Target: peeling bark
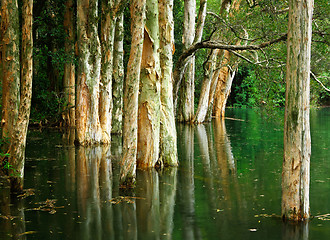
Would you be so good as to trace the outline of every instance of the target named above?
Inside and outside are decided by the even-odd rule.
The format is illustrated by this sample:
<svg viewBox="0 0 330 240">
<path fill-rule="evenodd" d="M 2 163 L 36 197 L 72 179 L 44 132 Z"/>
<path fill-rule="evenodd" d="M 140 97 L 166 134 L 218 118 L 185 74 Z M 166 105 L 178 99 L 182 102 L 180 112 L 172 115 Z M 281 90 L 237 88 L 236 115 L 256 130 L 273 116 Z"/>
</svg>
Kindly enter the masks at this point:
<svg viewBox="0 0 330 240">
<path fill-rule="evenodd" d="M 174 112 L 173 99 L 173 85 L 172 78 L 173 60 L 172 53 L 174 45 L 174 33 L 173 10 L 173 0 L 159 0 L 159 20 L 160 42 L 160 56 L 161 78 L 161 109 L 160 142 L 160 150 L 161 162 L 166 166 L 175 166 L 178 164 L 177 153 L 177 138 Z"/>
<path fill-rule="evenodd" d="M 79 57 L 77 91 L 77 103 L 76 110 L 77 122 L 76 120 L 77 128 L 77 142 L 82 145 L 100 144 L 103 139 L 99 118 L 99 104 L 100 82 L 101 58 L 101 49 L 98 34 L 98 7 L 97 0 L 77 0 L 77 32 Z"/>
<path fill-rule="evenodd" d="M 282 218 L 285 220 L 302 221 L 310 218 L 309 195 L 310 171 L 311 140 L 310 133 L 309 111 L 310 109 L 310 67 L 311 49 L 312 27 L 313 0 L 305 0 L 301 1 L 295 0 L 289 1 L 289 17 L 288 30 L 287 51 L 286 100 L 284 130 L 284 154 L 282 174 Z"/>
<path fill-rule="evenodd" d="M 193 56 L 184 63 L 186 67 L 183 76 L 182 84 L 178 106 L 177 118 L 179 122 L 192 122 L 194 115 L 194 86 L 195 64 L 195 59 Z M 182 41 L 184 45 L 185 49 L 187 49 L 191 46 L 194 41 L 195 37 L 195 24 L 196 4 L 196 0 L 184 0 L 184 17 L 183 36 Z"/>
<path fill-rule="evenodd" d="M 201 90 L 199 101 L 196 113 L 194 118 L 194 122 L 197 123 L 201 123 L 205 121 L 206 116 L 208 108 L 209 99 L 211 87 L 213 73 L 216 65 L 216 61 L 218 50 L 213 50 L 210 54 L 209 58 L 206 64 L 206 72 L 204 73 L 204 77 L 202 85 Z"/>
<path fill-rule="evenodd" d="M 113 9 L 114 6 L 113 1 L 107 0 L 102 0 L 101 21 L 101 48 L 102 52 L 100 89 L 99 110 L 100 120 L 100 124 L 102 131 L 102 143 L 110 143 L 111 135 L 111 131 L 112 111 L 113 107 L 112 96 L 112 84 L 113 62 L 113 49 L 115 33 L 116 13 Z"/>
<path fill-rule="evenodd" d="M 22 10 L 22 47 L 21 75 L 21 81 L 20 102 L 17 121 L 14 126 L 14 131 L 11 137 L 11 141 L 9 149 L 9 162 L 12 167 L 9 172 L 11 181 L 12 192 L 18 192 L 22 191 L 23 187 L 24 174 L 25 154 L 26 139 L 30 114 L 32 91 L 32 80 L 33 64 L 32 57 L 33 49 L 32 26 L 33 0 L 24 0 Z"/>
<path fill-rule="evenodd" d="M 132 23 L 131 27 L 132 35 L 131 50 L 127 70 L 127 74 L 125 84 L 123 104 L 124 104 L 123 139 L 123 154 L 121 162 L 120 183 L 123 187 L 123 185 L 131 186 L 135 183 L 136 173 L 137 140 L 138 136 L 138 126 L 137 122 L 138 114 L 138 99 L 140 78 L 140 74 L 143 44 L 145 19 L 145 6 L 146 4 L 145 0 L 132 0 L 130 7 L 131 7 L 131 13 Z"/>
<path fill-rule="evenodd" d="M 20 95 L 19 97 L 20 85 L 20 67 L 19 44 L 19 17 L 17 0 L 2 0 L 1 3 L 1 32 L 0 30 L 2 47 L 2 121 L 1 119 L 2 135 L 3 138 L 12 136 L 14 131 L 14 127 L 17 120 L 18 114 Z"/>
<path fill-rule="evenodd" d="M 159 159 L 160 124 L 160 79 L 161 75 L 159 57 L 159 35 L 158 12 L 158 0 L 146 0 L 146 23 L 144 33 L 143 49 L 142 56 L 140 78 L 139 112 L 138 123 L 138 145 L 137 166 L 140 168 L 148 168 L 155 167 L 156 163 Z"/>
<path fill-rule="evenodd" d="M 121 14 L 117 18 L 115 30 L 114 51 L 113 69 L 112 94 L 113 103 L 112 122 L 112 133 L 118 134 L 122 134 L 122 126 L 123 104 L 123 95 L 124 75 L 124 71 L 123 58 L 124 54 L 123 49 L 124 29 L 123 27 L 124 15 L 122 11 Z"/>
<path fill-rule="evenodd" d="M 65 62 L 64 67 L 64 83 L 63 83 L 67 107 L 65 112 L 63 114 L 64 125 L 70 128 L 75 127 L 75 80 L 74 49 L 75 42 L 74 19 L 74 4 L 73 0 L 67 0 L 65 4 L 66 8 L 66 11 L 64 15 L 64 28 L 66 33 L 65 46 L 65 51 L 67 56 L 69 60 Z"/>
<path fill-rule="evenodd" d="M 223 52 L 224 56 L 221 64 L 221 68 L 218 81 L 214 98 L 213 115 L 217 118 L 219 118 L 224 117 L 224 113 L 225 103 L 230 92 L 231 86 L 232 81 L 227 81 L 231 79 L 229 78 L 230 74 L 230 70 L 228 66 L 229 64 L 231 55 L 229 51 L 225 50 Z"/>
</svg>

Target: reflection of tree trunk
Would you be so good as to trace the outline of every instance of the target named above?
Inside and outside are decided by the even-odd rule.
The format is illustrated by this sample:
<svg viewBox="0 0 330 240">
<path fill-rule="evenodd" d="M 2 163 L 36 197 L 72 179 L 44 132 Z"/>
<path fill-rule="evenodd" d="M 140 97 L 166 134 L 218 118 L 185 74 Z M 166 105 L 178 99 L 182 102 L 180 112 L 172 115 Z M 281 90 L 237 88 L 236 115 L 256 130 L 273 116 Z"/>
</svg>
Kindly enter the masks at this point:
<svg viewBox="0 0 330 240">
<path fill-rule="evenodd" d="M 125 229 L 128 231 L 123 231 L 123 238 L 124 240 L 128 239 L 137 240 L 138 238 L 137 226 L 136 207 L 136 203 L 129 203 L 125 202 L 121 204 L 122 221 L 123 229 Z"/>
<path fill-rule="evenodd" d="M 183 220 L 183 239 L 201 239 L 201 235 L 198 227 L 195 220 L 195 200 L 194 187 L 195 189 L 194 180 L 194 126 L 188 125 L 179 125 L 180 128 L 184 128 L 179 132 L 182 132 L 182 135 L 178 141 L 180 145 L 179 149 L 182 151 L 180 159 L 181 159 L 179 166 L 181 170 L 179 175 L 178 184 L 178 203 L 180 207 Z"/>
<path fill-rule="evenodd" d="M 174 214 L 175 199 L 177 187 L 177 168 L 170 168 L 161 173 L 159 179 L 159 188 L 160 210 L 160 239 L 173 239 L 172 235 L 174 224 L 173 220 Z"/>
<path fill-rule="evenodd" d="M 113 208 L 111 203 L 108 201 L 112 199 L 112 166 L 110 156 L 110 147 L 102 146 L 102 153 L 99 170 L 99 177 L 101 208 L 101 233 L 102 239 L 114 239 L 113 212 Z"/>
<path fill-rule="evenodd" d="M 307 221 L 299 224 L 282 223 L 282 239 L 299 240 L 308 240 L 309 238 L 309 222 Z"/>
<path fill-rule="evenodd" d="M 214 181 L 217 175 L 212 174 L 212 170 L 216 172 L 216 168 L 213 168 L 215 167 L 211 165 L 211 159 L 210 155 L 212 155 L 215 159 L 213 148 L 213 142 L 211 134 L 213 134 L 210 132 L 206 133 L 205 125 L 200 124 L 196 126 L 197 130 L 196 133 L 199 147 L 203 164 L 204 175 L 205 183 L 207 187 L 206 190 L 210 190 L 208 192 L 209 197 L 208 198 L 210 202 L 211 208 L 212 211 L 216 208 L 215 206 L 216 192 L 214 189 Z"/>
<path fill-rule="evenodd" d="M 22 199 L 17 199 L 16 197 L 12 198 L 11 197 L 10 182 L 4 178 L 0 178 L 0 214 L 2 218 L 0 220 L 0 233 L 1 239 L 26 239 L 26 234 L 20 235 L 25 232 L 25 219 L 24 208 Z M 12 220 L 11 217 L 15 217 Z"/>
<path fill-rule="evenodd" d="M 235 162 L 234 162 L 229 141 L 226 132 L 225 123 L 223 119 L 215 119 L 214 130 L 215 141 L 215 145 L 217 152 L 217 160 L 218 164 L 217 168 L 220 169 L 221 186 L 223 190 L 224 198 L 225 202 L 228 204 L 227 208 L 230 208 L 232 203 L 231 201 L 230 182 L 230 175 L 236 172 Z"/>
<path fill-rule="evenodd" d="M 137 188 L 136 190 L 138 199 L 136 200 L 137 212 L 138 234 L 139 239 L 159 239 L 159 229 L 160 225 L 159 223 L 160 219 L 159 204 L 159 181 L 158 174 L 155 169 L 151 169 L 147 171 L 139 171 L 137 175 Z"/>
<path fill-rule="evenodd" d="M 0 210 L 1 216 L 5 217 L 6 216 L 11 216 L 10 206 L 11 201 L 10 194 L 10 184 L 8 180 L 7 182 L 7 179 L 0 178 Z M 10 235 L 12 234 L 11 223 L 10 218 L 6 219 L 2 218 L 1 220 L 0 218 L 0 236 L 3 236 L 5 240 L 6 239 L 11 239 Z"/>
<path fill-rule="evenodd" d="M 71 128 L 64 132 L 63 139 L 64 143 L 68 145 L 65 151 L 67 161 L 66 166 L 67 164 L 66 171 L 67 171 L 66 176 L 67 177 L 66 186 L 67 191 L 73 193 L 75 192 L 76 180 L 76 176 L 75 151 L 74 141 L 75 139 L 75 129 Z"/>
</svg>

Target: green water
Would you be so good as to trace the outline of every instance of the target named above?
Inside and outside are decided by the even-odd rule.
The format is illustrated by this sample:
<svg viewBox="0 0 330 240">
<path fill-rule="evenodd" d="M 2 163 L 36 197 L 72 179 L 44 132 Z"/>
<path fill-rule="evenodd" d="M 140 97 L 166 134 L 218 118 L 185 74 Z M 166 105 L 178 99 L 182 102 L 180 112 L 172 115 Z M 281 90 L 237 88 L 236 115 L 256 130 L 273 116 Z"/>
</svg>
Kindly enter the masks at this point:
<svg viewBox="0 0 330 240">
<path fill-rule="evenodd" d="M 178 144 L 180 167 L 162 172 L 150 171 L 138 171 L 136 190 L 132 193 L 123 193 L 118 190 L 118 165 L 121 150 L 119 140 L 114 137 L 111 150 L 99 147 L 89 148 L 77 148 L 67 145 L 62 133 L 55 131 L 29 131 L 26 155 L 25 184 L 26 194 L 20 201 L 10 197 L 8 189 L 2 181 L 0 192 L 0 239 L 170 239 L 330 239 L 330 217 L 320 219 L 319 215 L 330 214 L 330 108 L 311 111 L 312 154 L 311 159 L 311 184 L 310 195 L 311 213 L 314 217 L 309 223 L 300 225 L 284 224 L 279 217 L 281 198 L 281 169 L 283 154 L 283 127 L 281 121 L 270 122 L 251 110 L 228 109 L 226 113 L 228 117 L 224 123 L 215 121 L 209 124 L 196 126 L 178 125 Z"/>
</svg>

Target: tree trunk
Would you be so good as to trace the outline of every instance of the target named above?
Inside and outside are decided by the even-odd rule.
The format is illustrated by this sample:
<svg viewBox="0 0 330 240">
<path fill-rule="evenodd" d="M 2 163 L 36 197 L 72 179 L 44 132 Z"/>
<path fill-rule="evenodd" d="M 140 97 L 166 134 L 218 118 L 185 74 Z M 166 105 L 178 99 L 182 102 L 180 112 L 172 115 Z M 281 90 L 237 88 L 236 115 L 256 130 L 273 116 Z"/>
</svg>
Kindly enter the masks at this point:
<svg viewBox="0 0 330 240">
<path fill-rule="evenodd" d="M 132 0 L 130 7 L 132 21 L 131 26 L 132 38 L 130 55 L 127 70 L 127 74 L 125 84 L 123 103 L 124 105 L 123 111 L 124 115 L 123 130 L 123 154 L 121 162 L 120 183 L 122 185 L 133 185 L 136 177 L 136 161 L 137 149 L 138 127 L 137 121 L 138 115 L 138 101 L 140 78 L 141 61 L 142 55 L 145 19 L 145 0 Z"/>
<path fill-rule="evenodd" d="M 160 42 L 160 56 L 161 78 L 161 114 L 160 137 L 161 162 L 166 166 L 178 166 L 177 153 L 177 138 L 173 102 L 173 86 L 172 79 L 173 59 L 172 54 L 174 47 L 174 33 L 173 10 L 173 0 L 159 0 L 159 20 Z"/>
<path fill-rule="evenodd" d="M 11 185 L 14 192 L 22 191 L 23 187 L 24 173 L 25 153 L 26 139 L 29 121 L 32 92 L 32 83 L 33 61 L 32 59 L 33 47 L 32 30 L 33 0 L 24 0 L 22 10 L 22 43 L 21 80 L 21 92 L 19 112 L 17 121 L 14 126 L 15 129 L 11 141 L 9 152 L 10 153 L 9 162 L 12 167 L 9 173 L 11 177 Z"/>
<path fill-rule="evenodd" d="M 179 122 L 192 122 L 194 115 L 194 84 L 195 62 L 195 58 L 191 57 L 186 64 L 187 64 L 184 75 L 182 81 L 177 117 Z M 186 50 L 194 41 L 195 35 L 195 24 L 196 4 L 196 0 L 184 0 L 184 17 L 183 36 L 182 41 Z"/>
<path fill-rule="evenodd" d="M 214 98 L 213 115 L 217 117 L 215 118 L 221 118 L 221 113 L 223 100 L 220 96 L 224 96 L 228 78 L 229 72 L 230 71 L 228 66 L 230 59 L 230 52 L 225 50 L 224 49 L 223 55 L 224 53 L 223 59 L 221 63 L 221 68 L 218 81 Z"/>
<path fill-rule="evenodd" d="M 138 147 L 137 164 L 139 168 L 150 168 L 155 166 L 159 158 L 160 125 L 160 79 L 161 75 L 159 57 L 159 35 L 158 12 L 158 0 L 146 0 L 146 23 L 144 33 L 143 49 L 141 65 L 140 85 L 138 127 Z"/>
<path fill-rule="evenodd" d="M 100 107 L 99 111 L 100 117 L 100 123 L 102 131 L 102 143 L 110 143 L 111 135 L 111 130 L 112 108 L 112 83 L 113 61 L 113 46 L 114 42 L 115 30 L 116 14 L 113 8 L 113 1 L 107 0 L 102 0 L 101 23 L 101 43 L 102 57 L 101 68 L 100 97 L 99 101 Z"/>
<path fill-rule="evenodd" d="M 310 217 L 309 196 L 310 168 L 310 163 L 311 145 L 309 115 L 310 101 L 310 66 L 311 48 L 312 24 L 313 0 L 305 0 L 301 1 L 295 0 L 289 1 L 289 17 L 287 47 L 286 100 L 284 130 L 284 154 L 282 176 L 282 219 L 287 220 L 302 221 Z"/>
<path fill-rule="evenodd" d="M 15 123 L 16 123 L 18 115 L 19 103 L 20 95 L 19 97 L 20 85 L 20 77 L 19 34 L 19 16 L 17 0 L 1 0 L 1 33 L 2 55 L 2 118 L 1 122 L 2 132 L 2 138 L 9 138 L 13 135 Z M 7 146 L 4 148 L 8 148 L 8 144 Z M 6 152 L 8 149 L 4 149 Z"/>
<path fill-rule="evenodd" d="M 101 56 L 101 49 L 98 34 L 98 7 L 97 0 L 77 0 L 77 31 L 79 59 L 78 70 L 77 97 L 76 116 L 77 114 L 77 140 L 79 144 L 84 145 L 96 144 L 102 142 L 102 132 L 99 119 L 99 103 Z"/>
<path fill-rule="evenodd" d="M 204 78 L 202 84 L 200 96 L 198 106 L 194 120 L 195 123 L 201 123 L 205 121 L 206 116 L 208 108 L 209 99 L 211 87 L 213 73 L 215 69 L 216 63 L 217 54 L 219 50 L 212 50 L 210 54 L 209 58 L 206 64 L 206 70 L 205 68 Z"/>
<path fill-rule="evenodd" d="M 114 51 L 113 69 L 112 94 L 113 103 L 112 122 L 112 133 L 118 134 L 122 134 L 122 129 L 123 95 L 124 73 L 123 57 L 124 57 L 123 45 L 124 33 L 124 29 L 123 27 L 124 15 L 122 11 L 121 14 L 117 18 L 115 30 Z"/>
<path fill-rule="evenodd" d="M 64 28 L 66 33 L 65 46 L 65 50 L 68 60 L 64 64 L 64 84 L 63 82 L 64 87 L 65 99 L 67 107 L 63 115 L 64 123 L 65 126 L 70 128 L 75 127 L 75 67 L 74 63 L 75 51 L 74 47 L 75 43 L 74 18 L 74 4 L 73 0 L 67 0 L 65 4 L 66 8 L 64 16 Z"/>
</svg>

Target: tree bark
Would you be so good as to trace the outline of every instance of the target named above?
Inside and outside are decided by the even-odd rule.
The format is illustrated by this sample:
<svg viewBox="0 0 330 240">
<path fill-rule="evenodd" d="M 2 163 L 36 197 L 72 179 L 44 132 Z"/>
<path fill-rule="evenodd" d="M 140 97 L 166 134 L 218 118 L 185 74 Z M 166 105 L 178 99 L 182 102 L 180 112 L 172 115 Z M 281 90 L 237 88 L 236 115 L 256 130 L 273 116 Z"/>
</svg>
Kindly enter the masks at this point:
<svg viewBox="0 0 330 240">
<path fill-rule="evenodd" d="M 209 100 L 210 93 L 213 73 L 215 69 L 218 50 L 212 50 L 210 54 L 209 58 L 207 62 L 202 85 L 201 90 L 199 101 L 196 113 L 194 118 L 194 122 L 198 124 L 204 122 L 205 120 L 208 108 Z"/>
<path fill-rule="evenodd" d="M 75 47 L 74 14 L 74 4 L 73 0 L 67 0 L 65 4 L 66 8 L 64 16 L 64 28 L 66 33 L 65 44 L 65 51 L 68 59 L 64 65 L 64 84 L 63 82 L 64 88 L 65 98 L 67 106 L 66 110 L 63 115 L 64 123 L 65 126 L 70 128 L 75 127 L 75 67 L 74 63 L 75 51 Z"/>
<path fill-rule="evenodd" d="M 179 122 L 191 122 L 194 116 L 194 85 L 195 63 L 195 59 L 193 56 L 185 62 L 185 67 L 186 65 L 185 71 L 183 75 L 182 86 L 180 93 L 179 103 L 178 108 L 177 118 Z M 196 0 L 184 0 L 184 17 L 183 36 L 182 41 L 186 50 L 191 46 L 194 41 L 195 37 L 195 24 L 196 4 Z"/>
<path fill-rule="evenodd" d="M 160 137 L 161 162 L 166 166 L 178 166 L 177 153 L 177 138 L 174 112 L 173 99 L 173 84 L 172 80 L 173 60 L 172 54 L 174 47 L 174 33 L 173 10 L 173 0 L 159 0 L 159 20 L 160 42 L 160 56 L 161 78 L 161 114 Z"/>
<path fill-rule="evenodd" d="M 2 54 L 2 118 L 1 122 L 2 132 L 2 138 L 10 138 L 13 134 L 15 124 L 17 120 L 18 114 L 20 95 L 19 97 L 20 85 L 20 76 L 19 35 L 19 16 L 17 0 L 1 0 L 1 32 Z M 4 148 L 8 148 L 8 146 Z"/>
<path fill-rule="evenodd" d="M 124 29 L 123 23 L 124 21 L 124 15 L 122 11 L 117 18 L 115 30 L 114 51 L 113 69 L 112 94 L 113 103 L 112 122 L 112 133 L 118 134 L 122 133 L 123 97 L 124 73 L 124 66 L 123 61 L 124 53 L 123 49 Z"/>
<path fill-rule="evenodd" d="M 282 174 L 282 218 L 285 220 L 302 221 L 310 218 L 309 193 L 311 143 L 310 132 L 309 114 L 310 106 L 310 68 L 311 48 L 312 24 L 313 0 L 305 0 L 301 1 L 295 0 L 289 1 L 289 17 L 287 47 L 286 100 L 284 130 L 284 154 Z"/>
<path fill-rule="evenodd" d="M 20 103 L 18 117 L 17 121 L 14 126 L 14 133 L 13 133 L 9 150 L 10 157 L 9 158 L 9 162 L 12 167 L 9 173 L 11 178 L 11 183 L 12 191 L 17 192 L 22 191 L 23 187 L 24 173 L 25 153 L 26 139 L 30 114 L 32 91 L 32 81 L 33 63 L 32 59 L 33 47 L 32 28 L 33 1 L 31 0 L 24 0 L 22 10 L 22 43 L 21 80 Z"/>
<path fill-rule="evenodd" d="M 77 31 L 79 59 L 78 72 L 77 95 L 77 104 L 76 108 L 77 122 L 76 120 L 77 128 L 77 142 L 82 145 L 98 144 L 103 141 L 102 132 L 99 119 L 99 103 L 100 81 L 101 57 L 101 49 L 98 34 L 98 7 L 97 0 L 77 0 Z"/>
<path fill-rule="evenodd" d="M 217 118 L 219 118 L 224 117 L 224 113 L 225 103 L 230 92 L 231 88 L 232 82 L 230 78 L 230 70 L 228 66 L 230 62 L 231 55 L 229 51 L 225 50 L 223 52 L 223 59 L 221 63 L 221 68 L 219 76 L 215 94 L 214 96 L 213 115 Z"/>
<path fill-rule="evenodd" d="M 99 103 L 100 105 L 99 111 L 100 117 L 100 124 L 102 131 L 102 143 L 110 143 L 111 135 L 111 124 L 113 103 L 112 102 L 112 84 L 113 62 L 113 48 L 115 32 L 116 14 L 113 1 L 107 0 L 102 0 L 101 23 L 101 51 L 102 49 L 101 65 L 100 95 Z"/>
<path fill-rule="evenodd" d="M 137 166 L 140 168 L 150 168 L 155 166 L 159 158 L 160 125 L 160 79 L 161 75 L 159 57 L 159 35 L 158 12 L 158 0 L 146 0 L 146 23 L 144 33 L 143 49 L 141 65 L 140 86 L 139 102 L 138 131 L 138 145 Z"/>
<path fill-rule="evenodd" d="M 120 184 L 131 186 L 135 183 L 136 173 L 137 137 L 138 139 L 138 125 L 137 121 L 138 115 L 138 99 L 140 79 L 140 74 L 142 54 L 144 34 L 145 16 L 145 7 L 146 3 L 145 0 L 132 0 L 130 7 L 131 7 L 131 15 L 132 21 L 131 26 L 132 38 L 130 55 L 127 70 L 127 74 L 125 84 L 123 103 L 124 105 L 123 111 L 124 115 L 123 128 L 123 154 L 121 162 L 120 180 Z"/>
</svg>

